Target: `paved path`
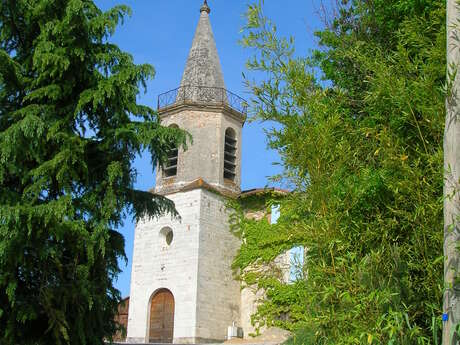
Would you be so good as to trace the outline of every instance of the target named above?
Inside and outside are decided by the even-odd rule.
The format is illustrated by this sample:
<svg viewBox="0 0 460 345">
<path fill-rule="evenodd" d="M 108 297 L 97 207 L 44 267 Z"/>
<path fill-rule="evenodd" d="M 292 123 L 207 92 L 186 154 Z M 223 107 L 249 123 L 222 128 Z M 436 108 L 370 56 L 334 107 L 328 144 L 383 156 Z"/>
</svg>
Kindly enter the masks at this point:
<svg viewBox="0 0 460 345">
<path fill-rule="evenodd" d="M 113 345 L 175 345 L 173 344 L 161 344 L 151 343 L 147 343 L 141 344 L 143 343 L 113 343 Z M 198 344 L 201 345 L 222 345 L 223 343 L 214 344 L 210 343 L 211 344 L 205 343 L 207 344 Z M 198 345 L 196 344 L 186 344 L 189 345 Z M 260 345 L 262 344 L 257 344 Z"/>
<path fill-rule="evenodd" d="M 238 342 L 232 343 L 234 342 L 216 343 L 196 344 L 186 344 L 189 345 L 220 345 L 233 344 L 238 345 L 236 344 L 247 345 L 279 345 L 279 342 L 252 342 L 249 340 L 250 341 Z M 146 343 L 113 343 L 113 345 L 175 345 L 173 344 L 166 344 Z"/>
<path fill-rule="evenodd" d="M 222 343 L 216 343 L 198 344 L 201 345 L 278 345 L 283 343 L 289 338 L 290 334 L 289 332 L 275 327 L 265 330 L 263 334 L 251 339 L 242 339 L 236 338 L 226 341 Z M 135 343 L 128 343 L 118 342 L 113 345 L 174 345 L 172 344 L 157 344 L 153 343 L 143 344 Z M 195 345 L 193 344 L 187 344 L 190 345 Z"/>
</svg>

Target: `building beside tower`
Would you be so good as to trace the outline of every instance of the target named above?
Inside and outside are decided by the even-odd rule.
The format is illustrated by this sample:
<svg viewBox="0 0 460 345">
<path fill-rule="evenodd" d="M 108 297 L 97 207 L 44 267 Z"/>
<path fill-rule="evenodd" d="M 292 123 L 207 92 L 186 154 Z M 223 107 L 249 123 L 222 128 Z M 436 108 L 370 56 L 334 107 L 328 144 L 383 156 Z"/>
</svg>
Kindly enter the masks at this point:
<svg viewBox="0 0 460 345">
<path fill-rule="evenodd" d="M 240 326 L 247 335 L 251 330 L 250 315 L 254 310 L 255 296 L 241 289 L 240 282 L 234 279 L 231 264 L 240 244 L 239 240 L 231 233 L 228 220 L 229 214 L 226 206 L 228 198 L 240 197 L 242 137 L 242 128 L 246 119 L 246 106 L 244 100 L 226 90 L 223 76 L 209 17 L 210 9 L 205 0 L 200 10 L 200 18 L 179 88 L 159 96 L 158 109 L 162 124 L 166 126 L 176 126 L 189 132 L 194 140 L 185 152 L 181 149 L 171 150 L 168 162 L 157 170 L 156 185 L 153 192 L 166 196 L 174 202 L 181 219 L 176 221 L 167 215 L 157 219 L 138 221 L 135 230 L 130 296 L 126 304 L 129 308 L 127 319 L 127 341 L 137 343 L 201 343 L 218 342 L 226 339 L 229 326 Z"/>
</svg>

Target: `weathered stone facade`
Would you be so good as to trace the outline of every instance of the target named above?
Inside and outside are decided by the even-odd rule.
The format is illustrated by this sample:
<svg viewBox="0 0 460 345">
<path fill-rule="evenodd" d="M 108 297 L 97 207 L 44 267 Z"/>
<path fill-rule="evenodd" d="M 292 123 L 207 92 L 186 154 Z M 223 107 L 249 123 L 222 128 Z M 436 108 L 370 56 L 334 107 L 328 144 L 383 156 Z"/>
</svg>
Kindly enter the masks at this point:
<svg viewBox="0 0 460 345">
<path fill-rule="evenodd" d="M 240 242 L 230 233 L 226 220 L 228 216 L 224 197 L 203 188 L 199 188 L 191 191 L 175 193 L 167 196 L 174 201 L 181 216 L 181 220 L 173 220 L 169 215 L 156 220 L 145 220 L 136 225 L 134 249 L 128 330 L 128 337 L 130 341 L 144 342 L 148 340 L 149 302 L 155 291 L 166 288 L 171 291 L 175 299 L 174 343 L 191 343 L 225 339 L 227 327 L 235 322 L 239 325 L 240 311 L 239 299 L 240 294 L 239 283 L 232 279 L 231 262 Z M 160 231 L 167 227 L 172 229 L 174 235 L 171 244 L 167 244 Z"/>
<path fill-rule="evenodd" d="M 181 221 L 177 220 L 172 220 L 170 216 L 165 216 L 157 220 L 142 220 L 136 225 L 132 268 L 129 317 L 128 322 L 128 341 L 143 343 L 149 341 L 149 309 L 151 298 L 158 289 L 168 289 L 173 294 L 175 301 L 174 342 L 194 342 L 195 338 L 197 282 L 198 269 L 199 227 L 200 222 L 201 190 L 197 189 L 189 192 L 167 195 L 175 204 L 182 217 Z M 174 238 L 169 246 L 159 232 L 166 227 L 172 228 Z"/>
<path fill-rule="evenodd" d="M 194 142 L 186 151 L 179 149 L 177 176 L 165 178 L 162 170 L 158 169 L 155 192 L 163 194 L 174 192 L 200 178 L 207 183 L 228 193 L 236 195 L 240 192 L 241 176 L 240 178 L 242 142 L 241 132 L 244 119 L 241 115 L 226 107 L 211 107 L 197 104 L 169 108 L 166 113 L 159 111 L 162 118 L 162 124 L 167 126 L 174 125 L 187 130 L 192 136 Z M 224 136 L 227 128 L 231 128 L 236 132 L 237 146 L 236 175 L 234 181 L 226 180 L 223 175 L 224 157 Z"/>
</svg>

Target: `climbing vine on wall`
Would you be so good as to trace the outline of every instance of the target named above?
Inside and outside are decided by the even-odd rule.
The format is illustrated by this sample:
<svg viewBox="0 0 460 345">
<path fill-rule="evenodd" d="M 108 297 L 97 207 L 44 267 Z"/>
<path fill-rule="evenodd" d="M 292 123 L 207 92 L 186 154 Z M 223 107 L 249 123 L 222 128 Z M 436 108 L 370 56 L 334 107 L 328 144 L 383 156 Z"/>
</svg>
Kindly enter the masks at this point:
<svg viewBox="0 0 460 345">
<path fill-rule="evenodd" d="M 265 302 L 259 305 L 257 314 L 252 316 L 252 322 L 259 328 L 266 325 L 274 325 L 288 329 L 293 329 L 296 323 L 302 319 L 303 311 L 303 301 L 305 297 L 305 281 L 300 279 L 288 284 L 285 280 L 285 267 L 281 267 L 277 262 L 280 255 L 285 255 L 287 251 L 296 246 L 305 244 L 300 232 L 295 234 L 290 227 L 286 227 L 283 222 L 270 224 L 270 213 L 274 205 L 282 207 L 281 214 L 283 218 L 288 204 L 286 200 L 293 196 L 272 192 L 264 192 L 231 202 L 230 206 L 234 211 L 230 219 L 231 228 L 236 235 L 242 239 L 242 246 L 233 263 L 233 267 L 239 278 L 243 283 L 243 287 L 256 291 L 263 291 Z"/>
</svg>

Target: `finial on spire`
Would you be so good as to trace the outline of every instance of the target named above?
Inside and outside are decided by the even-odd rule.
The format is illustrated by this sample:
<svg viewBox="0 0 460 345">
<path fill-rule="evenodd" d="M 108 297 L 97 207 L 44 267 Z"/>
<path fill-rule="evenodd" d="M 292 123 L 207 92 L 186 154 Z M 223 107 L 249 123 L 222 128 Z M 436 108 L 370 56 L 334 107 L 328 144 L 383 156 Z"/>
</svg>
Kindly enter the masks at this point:
<svg viewBox="0 0 460 345">
<path fill-rule="evenodd" d="M 210 7 L 208 5 L 207 0 L 204 0 L 204 2 L 201 8 L 200 7 L 200 12 L 204 12 L 204 11 L 208 13 L 208 15 L 211 11 Z"/>
</svg>

